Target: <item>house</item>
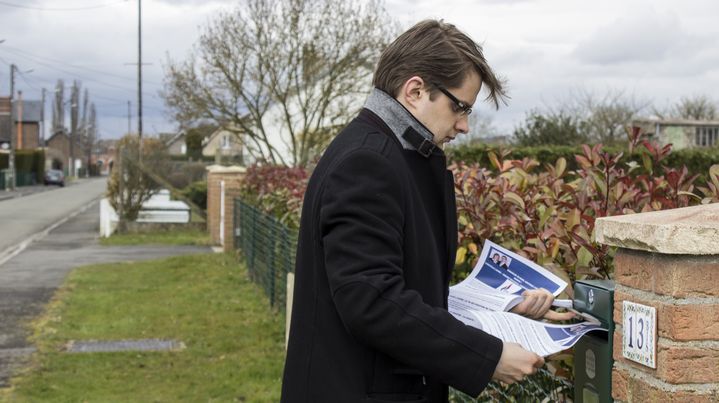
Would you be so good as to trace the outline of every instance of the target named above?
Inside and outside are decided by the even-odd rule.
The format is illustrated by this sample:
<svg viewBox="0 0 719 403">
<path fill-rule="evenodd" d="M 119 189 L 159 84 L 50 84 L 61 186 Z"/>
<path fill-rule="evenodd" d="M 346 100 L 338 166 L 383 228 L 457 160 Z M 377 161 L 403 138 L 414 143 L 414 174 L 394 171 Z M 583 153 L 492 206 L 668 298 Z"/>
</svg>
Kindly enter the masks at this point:
<svg viewBox="0 0 719 403">
<path fill-rule="evenodd" d="M 11 101 L 9 97 L 0 97 L 0 149 L 5 150 L 9 149 L 10 140 L 12 131 L 11 106 Z"/>
<path fill-rule="evenodd" d="M 186 133 L 183 130 L 175 135 L 165 142 L 167 151 L 170 155 L 177 156 L 187 155 Z"/>
<path fill-rule="evenodd" d="M 92 163 L 97 166 L 99 175 L 109 175 L 113 167 L 116 156 L 117 145 L 117 140 L 111 139 L 102 139 L 97 141 L 93 152 Z"/>
<path fill-rule="evenodd" d="M 63 129 L 55 132 L 46 142 L 46 168 L 59 169 L 64 170 L 67 174 L 70 164 L 70 135 Z M 75 172 L 84 165 L 83 162 L 87 158 L 81 146 L 76 141 L 74 145 L 73 152 L 75 163 Z"/>
<path fill-rule="evenodd" d="M 41 126 L 43 122 L 43 108 L 42 101 L 36 101 L 22 100 L 21 98 L 13 100 L 12 129 L 15 142 L 14 143 L 16 149 L 35 149 L 42 146 L 41 139 Z"/>
<path fill-rule="evenodd" d="M 655 140 L 662 144 L 673 144 L 673 149 L 714 147 L 719 145 L 719 121 L 715 120 L 711 121 L 694 120 L 674 119 L 663 119 L 641 118 L 632 121 L 632 126 L 640 128 L 648 135 Z"/>
<path fill-rule="evenodd" d="M 41 101 L 12 100 L 8 97 L 0 97 L 0 148 L 5 149 L 9 148 L 10 140 L 12 135 L 13 144 L 15 149 L 35 149 L 42 146 L 41 139 L 41 127 L 43 120 L 43 110 Z"/>
<path fill-rule="evenodd" d="M 218 128 L 202 141 L 202 155 L 210 157 L 214 156 L 216 160 L 231 159 L 240 162 L 243 160 L 243 149 L 242 145 L 234 133 L 228 130 L 222 128 Z"/>
</svg>

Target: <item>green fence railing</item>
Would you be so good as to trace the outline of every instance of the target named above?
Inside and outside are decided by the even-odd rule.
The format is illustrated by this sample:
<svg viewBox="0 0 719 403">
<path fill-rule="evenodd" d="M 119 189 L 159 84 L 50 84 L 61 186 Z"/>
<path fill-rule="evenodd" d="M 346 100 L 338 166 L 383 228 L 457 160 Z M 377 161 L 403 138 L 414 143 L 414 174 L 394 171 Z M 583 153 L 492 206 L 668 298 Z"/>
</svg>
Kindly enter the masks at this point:
<svg viewBox="0 0 719 403">
<path fill-rule="evenodd" d="M 288 228 L 273 217 L 264 213 L 255 207 L 235 198 L 234 213 L 234 243 L 235 249 L 239 249 L 246 264 L 251 279 L 262 287 L 267 295 L 272 306 L 284 307 L 286 302 L 287 273 L 294 271 L 295 254 L 297 242 L 297 232 Z"/>
<path fill-rule="evenodd" d="M 16 187 L 30 186 L 38 184 L 35 172 L 16 172 Z"/>
<path fill-rule="evenodd" d="M 35 173 L 31 172 L 17 172 L 16 177 L 15 186 L 18 187 L 29 186 L 38 184 L 37 178 Z M 4 190 L 11 187 L 10 182 L 11 178 L 8 170 L 2 170 L 0 173 L 0 190 Z"/>
<path fill-rule="evenodd" d="M 297 231 L 289 229 L 275 218 L 264 213 L 255 207 L 239 199 L 235 199 L 234 210 L 234 246 L 240 253 L 246 264 L 251 279 L 262 287 L 269 299 L 272 306 L 282 309 L 286 302 L 287 273 L 294 271 L 295 255 L 297 243 Z M 574 390 L 570 380 L 555 376 L 545 369 L 540 369 L 537 374 L 526 378 L 523 382 L 508 386 L 503 386 L 498 383 L 490 383 L 483 393 L 476 399 L 450 388 L 450 403 L 469 403 L 498 401 L 507 402 L 573 402 Z"/>
</svg>

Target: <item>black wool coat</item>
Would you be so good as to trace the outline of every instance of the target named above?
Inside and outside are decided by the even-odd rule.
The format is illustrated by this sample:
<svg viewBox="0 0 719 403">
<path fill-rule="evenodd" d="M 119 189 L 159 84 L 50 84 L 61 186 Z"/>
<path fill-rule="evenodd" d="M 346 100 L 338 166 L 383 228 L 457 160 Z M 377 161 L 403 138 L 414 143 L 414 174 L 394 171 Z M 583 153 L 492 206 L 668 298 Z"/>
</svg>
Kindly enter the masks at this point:
<svg viewBox="0 0 719 403">
<path fill-rule="evenodd" d="M 452 174 L 447 170 L 444 153 L 438 148 L 428 157 L 404 148 L 386 124 L 371 111 L 365 109 L 333 140 L 313 172 L 304 200 L 298 246 L 292 318 L 282 389 L 282 402 L 441 402 L 447 400 L 447 384 L 476 397 L 490 380 L 502 351 L 502 341 L 453 319 L 447 310 L 448 285 L 457 247 L 456 212 Z"/>
</svg>

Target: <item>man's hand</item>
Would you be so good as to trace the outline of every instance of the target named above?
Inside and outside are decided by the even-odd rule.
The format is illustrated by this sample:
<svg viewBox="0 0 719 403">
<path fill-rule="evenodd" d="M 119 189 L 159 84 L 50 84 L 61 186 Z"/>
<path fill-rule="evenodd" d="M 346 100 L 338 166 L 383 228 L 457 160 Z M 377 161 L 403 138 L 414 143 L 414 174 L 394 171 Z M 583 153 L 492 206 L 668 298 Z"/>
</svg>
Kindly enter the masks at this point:
<svg viewBox="0 0 719 403">
<path fill-rule="evenodd" d="M 544 359 L 535 353 L 525 350 L 521 345 L 514 343 L 504 342 L 501 356 L 491 379 L 500 381 L 509 384 L 523 380 L 526 376 L 534 374 L 540 368 L 544 365 Z"/>
<path fill-rule="evenodd" d="M 545 289 L 526 290 L 522 295 L 526 298 L 510 311 L 534 319 L 545 319 L 557 321 L 569 320 L 575 318 L 575 314 L 571 312 L 561 313 L 555 311 L 549 310 L 554 299 L 554 295 Z"/>
</svg>

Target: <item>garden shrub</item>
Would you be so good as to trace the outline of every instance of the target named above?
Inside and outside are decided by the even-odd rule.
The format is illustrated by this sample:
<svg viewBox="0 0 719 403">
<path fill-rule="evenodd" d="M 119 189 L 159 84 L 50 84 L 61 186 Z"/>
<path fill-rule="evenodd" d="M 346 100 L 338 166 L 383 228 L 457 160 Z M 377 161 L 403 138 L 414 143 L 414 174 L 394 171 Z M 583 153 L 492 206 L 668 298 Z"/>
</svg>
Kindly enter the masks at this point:
<svg viewBox="0 0 719 403">
<path fill-rule="evenodd" d="M 275 217 L 290 228 L 298 229 L 301 207 L 309 176 L 309 171 L 302 167 L 288 167 L 277 165 L 261 165 L 255 164 L 248 168 L 240 190 L 240 197 L 247 202 L 258 207 L 262 211 Z"/>
<path fill-rule="evenodd" d="M 196 181 L 184 188 L 180 191 L 183 196 L 191 201 L 203 210 L 207 210 L 207 181 Z"/>
</svg>

